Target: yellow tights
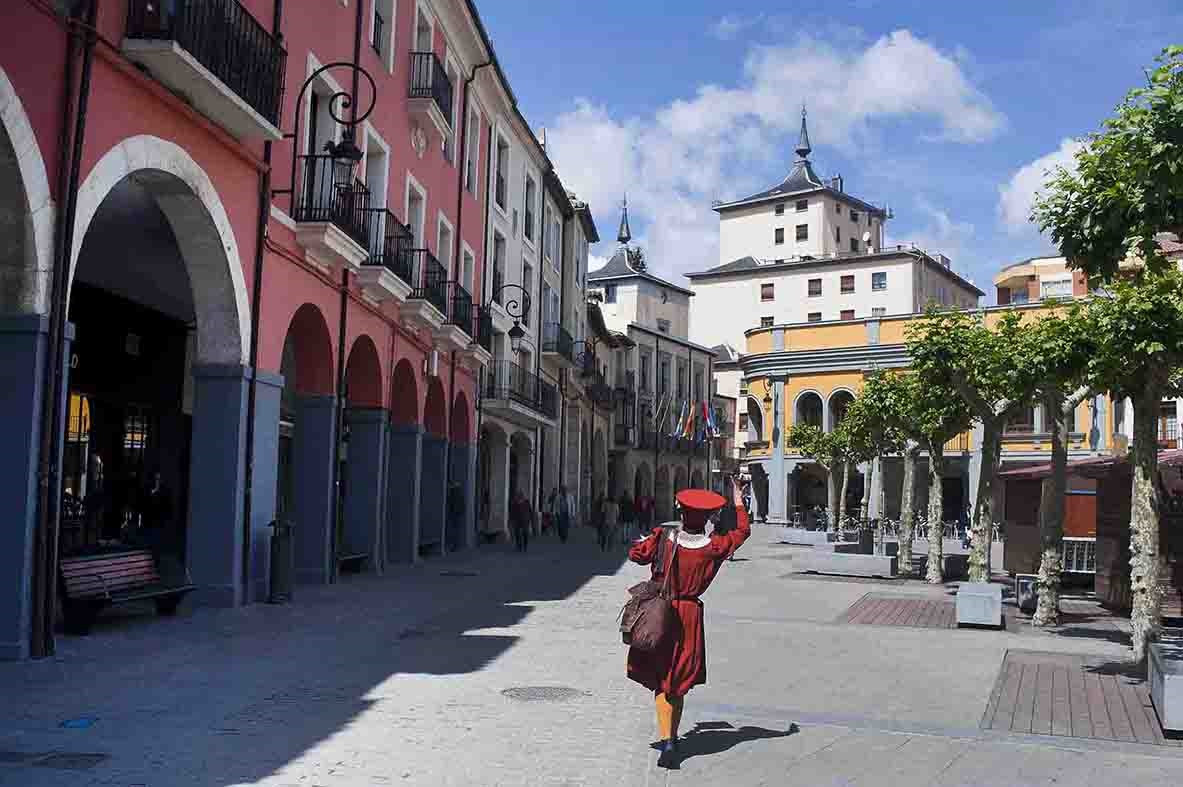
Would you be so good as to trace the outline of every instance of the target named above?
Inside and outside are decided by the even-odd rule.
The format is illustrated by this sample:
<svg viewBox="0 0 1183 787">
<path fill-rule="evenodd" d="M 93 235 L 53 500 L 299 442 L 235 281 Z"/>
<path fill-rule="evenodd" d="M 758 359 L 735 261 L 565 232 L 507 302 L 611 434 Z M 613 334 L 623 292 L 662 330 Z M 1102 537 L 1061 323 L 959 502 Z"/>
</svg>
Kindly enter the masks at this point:
<svg viewBox="0 0 1183 787">
<path fill-rule="evenodd" d="M 656 712 L 659 740 L 669 740 L 677 737 L 684 704 L 684 696 L 670 696 L 658 691 L 655 695 Z"/>
</svg>

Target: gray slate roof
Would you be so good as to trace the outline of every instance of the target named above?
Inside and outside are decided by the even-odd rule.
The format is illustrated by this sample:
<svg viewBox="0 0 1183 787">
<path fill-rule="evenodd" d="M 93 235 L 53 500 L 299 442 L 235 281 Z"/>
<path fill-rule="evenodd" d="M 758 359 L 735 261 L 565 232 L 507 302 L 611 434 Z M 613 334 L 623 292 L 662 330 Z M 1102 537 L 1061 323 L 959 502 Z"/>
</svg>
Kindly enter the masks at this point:
<svg viewBox="0 0 1183 787">
<path fill-rule="evenodd" d="M 626 248 L 622 246 L 617 249 L 606 265 L 599 269 L 588 273 L 587 280 L 591 282 L 614 279 L 633 278 L 645 279 L 660 285 L 688 295 L 693 295 L 692 291 L 674 284 L 650 273 L 646 270 L 642 271 L 635 270 L 628 262 Z"/>
</svg>

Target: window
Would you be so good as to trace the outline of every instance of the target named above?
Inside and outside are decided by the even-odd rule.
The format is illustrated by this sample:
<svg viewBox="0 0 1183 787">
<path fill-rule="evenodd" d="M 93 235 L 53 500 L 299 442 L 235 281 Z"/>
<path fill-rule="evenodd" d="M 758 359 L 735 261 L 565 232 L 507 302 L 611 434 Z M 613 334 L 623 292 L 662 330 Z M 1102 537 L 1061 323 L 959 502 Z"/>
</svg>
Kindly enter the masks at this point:
<svg viewBox="0 0 1183 787">
<path fill-rule="evenodd" d="M 841 243 L 841 229 L 838 225 L 834 227 L 835 241 L 837 243 Z"/>
<path fill-rule="evenodd" d="M 1004 432 L 1015 434 L 1032 434 L 1035 430 L 1035 410 L 1034 406 L 1024 406 L 1009 419 L 1005 425 Z"/>
<path fill-rule="evenodd" d="M 523 263 L 522 284 L 527 293 L 533 293 L 533 281 L 534 273 L 531 265 Z M 530 326 L 530 312 L 523 309 L 522 320 L 523 325 Z"/>
<path fill-rule="evenodd" d="M 465 147 L 466 162 L 465 177 L 465 189 L 472 195 L 476 195 L 477 175 L 479 165 L 480 143 L 480 115 L 474 110 L 470 110 L 467 128 L 467 141 Z"/>
<path fill-rule="evenodd" d="M 681 400 L 686 398 L 686 381 L 687 371 L 685 363 L 679 359 L 677 367 L 677 377 L 676 381 L 677 389 L 677 399 Z"/>
<path fill-rule="evenodd" d="M 796 225 L 796 241 L 804 241 L 808 240 L 808 225 L 804 224 Z"/>
<path fill-rule="evenodd" d="M 845 309 L 840 311 L 840 320 L 851 320 L 855 319 L 855 309 Z"/>
<path fill-rule="evenodd" d="M 504 278 L 506 251 L 506 242 L 504 237 L 499 233 L 495 231 L 493 245 L 492 297 L 495 303 L 501 304 L 501 288 L 504 282 Z"/>
<path fill-rule="evenodd" d="M 809 312 L 807 318 L 808 322 L 820 322 L 822 318 L 821 316 L 821 312 Z"/>
<path fill-rule="evenodd" d="M 841 215 L 842 211 L 842 205 L 838 203 L 835 203 L 835 213 L 839 215 Z"/>
<path fill-rule="evenodd" d="M 822 279 L 820 278 L 808 279 L 808 295 L 812 297 L 822 296 Z"/>
<path fill-rule="evenodd" d="M 496 150 L 495 173 L 495 203 L 504 211 L 507 207 L 507 176 L 509 165 L 509 147 L 507 142 L 498 136 Z"/>
<path fill-rule="evenodd" d="M 871 311 L 873 317 L 882 317 L 886 315 L 886 307 L 873 307 Z"/>
<path fill-rule="evenodd" d="M 746 432 L 748 429 L 748 415 L 745 411 L 738 414 L 738 427 L 740 432 Z"/>
<path fill-rule="evenodd" d="M 703 401 L 703 370 L 696 365 L 693 375 L 693 381 L 692 385 L 693 397 L 695 401 Z"/>
<path fill-rule="evenodd" d="M 552 291 L 548 283 L 544 280 L 542 283 L 542 300 L 541 307 L 542 315 L 541 324 L 545 326 L 551 323 L 558 322 L 557 314 L 552 311 L 553 304 L 552 299 Z"/>
<path fill-rule="evenodd" d="M 887 286 L 887 272 L 872 272 L 872 291 L 879 291 L 886 290 Z"/>
<path fill-rule="evenodd" d="M 528 240 L 533 241 L 534 237 L 534 229 L 536 186 L 533 178 L 527 175 L 525 181 L 524 227 L 523 231 L 524 237 Z"/>
<path fill-rule="evenodd" d="M 559 270 L 560 254 L 561 232 L 561 226 L 558 219 L 552 217 L 551 222 L 551 230 L 548 237 L 549 252 L 554 268 Z"/>
<path fill-rule="evenodd" d="M 858 223 L 860 219 L 860 213 L 856 211 L 851 210 L 849 214 L 850 220 L 854 223 Z"/>
<path fill-rule="evenodd" d="M 774 231 L 774 244 L 780 245 L 784 243 L 784 228 L 776 228 Z"/>
<path fill-rule="evenodd" d="M 761 302 L 774 301 L 774 283 L 762 283 L 760 291 Z"/>
<path fill-rule="evenodd" d="M 453 273 L 452 268 L 453 238 L 452 229 L 441 216 L 438 222 L 436 255 L 439 261 L 447 272 L 450 279 Z"/>
<path fill-rule="evenodd" d="M 760 318 L 760 328 L 766 328 L 774 326 L 774 317 L 770 316 L 764 316 Z"/>
<path fill-rule="evenodd" d="M 850 237 L 849 240 L 850 251 L 856 253 L 860 252 L 859 241 L 856 237 Z"/>
<path fill-rule="evenodd" d="M 840 281 L 840 292 L 844 294 L 855 293 L 855 279 L 854 275 L 842 275 Z"/>
<path fill-rule="evenodd" d="M 656 322 L 658 330 L 663 333 L 669 334 L 670 329 L 670 320 L 663 318 L 657 318 Z"/>
<path fill-rule="evenodd" d="M 464 250 L 462 257 L 462 278 L 461 283 L 470 293 L 474 292 L 475 287 L 474 278 L 474 258 L 471 252 Z"/>
<path fill-rule="evenodd" d="M 785 209 L 785 203 L 779 203 L 774 206 L 774 215 L 779 216 L 783 216 Z"/>
<path fill-rule="evenodd" d="M 605 303 L 616 303 L 617 288 L 617 284 L 606 284 L 604 290 L 604 299 Z"/>
<path fill-rule="evenodd" d="M 663 352 L 659 354 L 659 368 L 658 391 L 659 395 L 667 393 L 670 388 L 670 355 Z"/>
<path fill-rule="evenodd" d="M 806 212 L 808 208 L 808 200 L 797 200 L 795 204 L 795 212 Z"/>
<path fill-rule="evenodd" d="M 1041 283 L 1041 298 L 1049 298 L 1070 297 L 1072 294 L 1072 283 L 1070 279 L 1065 279 L 1058 281 L 1045 281 Z"/>
<path fill-rule="evenodd" d="M 649 390 L 650 368 L 651 359 L 649 353 L 641 353 L 639 360 L 640 369 L 639 390 L 644 393 Z"/>
<path fill-rule="evenodd" d="M 1095 574 L 1096 570 L 1096 539 L 1064 538 L 1062 543 L 1063 551 L 1063 572 L 1074 573 Z"/>
<path fill-rule="evenodd" d="M 447 110 L 447 119 L 450 132 L 445 136 L 443 153 L 446 160 L 452 165 L 456 165 L 456 131 L 459 125 L 456 121 L 459 110 L 459 100 L 461 93 L 459 89 L 452 90 L 451 105 Z M 449 59 L 446 66 L 446 72 L 453 85 L 458 85 L 460 81 L 460 72 L 453 62 Z"/>
</svg>

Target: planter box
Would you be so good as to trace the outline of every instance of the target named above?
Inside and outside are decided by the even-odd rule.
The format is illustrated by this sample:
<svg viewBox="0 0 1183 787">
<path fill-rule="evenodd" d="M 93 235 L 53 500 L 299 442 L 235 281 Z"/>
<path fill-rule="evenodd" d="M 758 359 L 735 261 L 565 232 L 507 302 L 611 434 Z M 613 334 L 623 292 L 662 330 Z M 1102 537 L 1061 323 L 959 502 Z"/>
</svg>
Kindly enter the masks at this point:
<svg viewBox="0 0 1183 787">
<path fill-rule="evenodd" d="M 1038 603 L 1038 576 L 1033 574 L 1015 574 L 1015 597 L 1018 608 L 1024 613 L 1032 614 L 1036 611 Z"/>
<path fill-rule="evenodd" d="M 1002 586 L 989 583 L 962 583 L 958 589 L 956 597 L 956 612 L 958 625 L 972 625 L 1002 627 Z"/>
<path fill-rule="evenodd" d="M 801 528 L 781 527 L 780 530 L 780 542 L 795 545 L 804 545 L 808 546 L 823 545 L 829 543 L 828 533 L 822 530 L 812 531 Z"/>
<path fill-rule="evenodd" d="M 846 553 L 815 549 L 793 555 L 793 567 L 795 572 L 802 573 L 810 572 L 836 575 L 889 578 L 897 575 L 897 562 L 896 557 Z"/>
<path fill-rule="evenodd" d="M 1167 639 L 1151 645 L 1147 664 L 1150 695 L 1163 730 L 1171 732 L 1183 732 L 1183 637 Z"/>
</svg>

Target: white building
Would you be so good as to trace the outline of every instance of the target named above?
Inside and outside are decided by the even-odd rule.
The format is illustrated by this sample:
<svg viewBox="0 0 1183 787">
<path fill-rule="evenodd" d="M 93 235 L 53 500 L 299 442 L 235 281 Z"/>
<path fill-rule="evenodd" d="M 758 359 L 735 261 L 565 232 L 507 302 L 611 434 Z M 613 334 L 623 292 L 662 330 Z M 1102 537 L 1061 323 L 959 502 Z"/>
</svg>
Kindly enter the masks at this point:
<svg viewBox="0 0 1183 787">
<path fill-rule="evenodd" d="M 735 348 L 745 347 L 745 331 L 753 328 L 798 323 L 873 320 L 878 317 L 921 312 L 932 303 L 965 308 L 975 306 L 984 292 L 954 271 L 947 257 L 911 246 L 884 247 L 884 225 L 891 213 L 844 192 L 842 177 L 823 180 L 814 171 L 809 158 L 811 148 L 804 114 L 793 169 L 780 184 L 751 196 L 714 206 L 720 221 L 720 265 L 690 274 L 689 338 L 698 344 L 715 347 L 722 355 L 737 355 Z M 740 415 L 736 420 L 735 446 L 743 446 L 747 436 L 740 429 L 745 410 L 736 363 L 725 363 L 715 377 L 718 394 L 738 398 Z"/>
</svg>

